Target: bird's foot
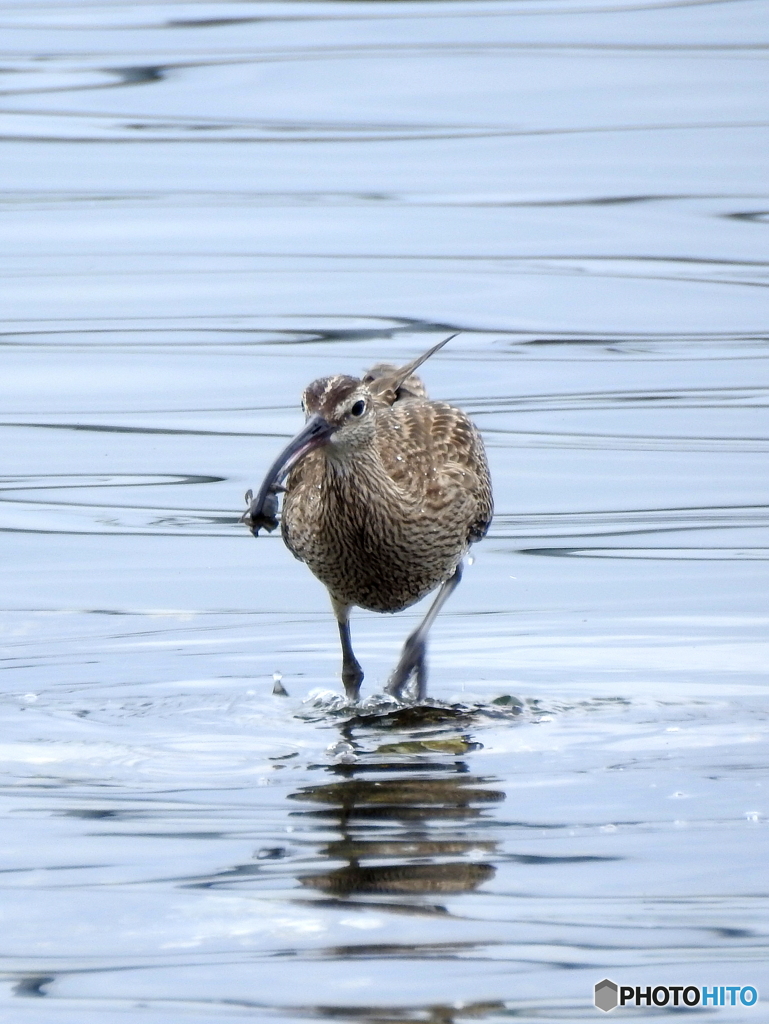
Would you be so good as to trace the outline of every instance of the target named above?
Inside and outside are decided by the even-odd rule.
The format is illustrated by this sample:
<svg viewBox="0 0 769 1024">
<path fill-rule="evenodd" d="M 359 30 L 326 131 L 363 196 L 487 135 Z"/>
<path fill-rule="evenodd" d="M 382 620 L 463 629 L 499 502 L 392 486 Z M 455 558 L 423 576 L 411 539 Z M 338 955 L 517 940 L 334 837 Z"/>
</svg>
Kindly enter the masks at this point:
<svg viewBox="0 0 769 1024">
<path fill-rule="evenodd" d="M 398 663 L 385 688 L 385 692 L 401 700 L 407 700 L 420 701 L 426 693 L 427 674 L 426 661 L 426 641 L 418 630 L 406 640 Z M 409 694 L 409 690 L 413 693 L 413 697 Z"/>
<path fill-rule="evenodd" d="M 342 678 L 347 698 L 354 702 L 358 701 L 360 689 L 364 676 L 363 669 L 354 657 L 344 662 L 342 672 Z"/>
</svg>

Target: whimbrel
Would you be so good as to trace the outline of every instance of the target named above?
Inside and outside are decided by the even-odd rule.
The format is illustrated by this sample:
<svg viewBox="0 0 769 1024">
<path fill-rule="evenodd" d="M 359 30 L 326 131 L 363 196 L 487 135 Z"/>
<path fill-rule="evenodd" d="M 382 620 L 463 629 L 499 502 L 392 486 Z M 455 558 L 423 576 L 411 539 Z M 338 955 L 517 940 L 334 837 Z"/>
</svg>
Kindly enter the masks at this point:
<svg viewBox="0 0 769 1024">
<path fill-rule="evenodd" d="M 357 701 L 364 674 L 352 650 L 348 617 L 353 606 L 380 612 L 397 612 L 412 605 L 439 586 L 438 595 L 418 628 L 407 638 L 399 661 L 386 687 L 387 692 L 401 699 L 414 688 L 416 700 L 426 693 L 426 638 L 433 621 L 461 578 L 461 562 L 470 545 L 486 534 L 493 512 L 490 478 L 483 444 L 475 426 L 462 411 L 446 403 L 430 401 L 416 369 L 448 341 L 448 337 L 405 366 L 377 364 L 359 379 L 344 374 L 321 378 L 308 385 L 301 400 L 307 423 L 271 465 L 259 491 L 242 518 L 256 537 L 261 527 L 271 531 L 277 527 L 278 494 L 285 489 L 280 525 L 285 544 L 327 587 L 339 629 L 343 657 L 342 678 L 347 696 Z"/>
</svg>

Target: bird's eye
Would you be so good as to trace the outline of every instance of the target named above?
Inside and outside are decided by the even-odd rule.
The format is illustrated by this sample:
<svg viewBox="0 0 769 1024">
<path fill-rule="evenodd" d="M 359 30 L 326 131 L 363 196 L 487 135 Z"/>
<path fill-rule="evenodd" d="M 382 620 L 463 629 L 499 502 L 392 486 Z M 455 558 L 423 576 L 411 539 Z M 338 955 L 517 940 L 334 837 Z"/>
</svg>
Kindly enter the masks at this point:
<svg viewBox="0 0 769 1024">
<path fill-rule="evenodd" d="M 353 416 L 357 417 L 361 416 L 364 412 L 366 407 L 364 400 L 357 400 L 352 406 L 350 411 Z"/>
</svg>

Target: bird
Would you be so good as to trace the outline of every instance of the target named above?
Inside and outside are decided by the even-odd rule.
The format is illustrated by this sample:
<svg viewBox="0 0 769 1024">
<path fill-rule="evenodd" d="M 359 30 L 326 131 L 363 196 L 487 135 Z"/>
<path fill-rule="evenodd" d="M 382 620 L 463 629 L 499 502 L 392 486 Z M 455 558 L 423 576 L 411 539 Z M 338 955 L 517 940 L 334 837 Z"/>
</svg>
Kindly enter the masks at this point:
<svg viewBox="0 0 769 1024">
<path fill-rule="evenodd" d="M 493 515 L 492 487 L 485 449 L 478 429 L 463 411 L 445 402 L 430 400 L 416 369 L 457 335 L 451 335 L 402 367 L 380 362 L 358 378 L 341 374 L 316 379 L 303 391 L 302 406 L 307 422 L 271 465 L 256 496 L 246 493 L 247 510 L 241 518 L 254 535 L 280 527 L 285 545 L 327 588 L 338 626 L 342 653 L 342 680 L 348 700 L 358 701 L 364 673 L 352 649 L 349 614 L 354 606 L 385 614 L 404 610 L 438 588 L 435 599 L 419 626 L 408 637 L 384 691 L 402 702 L 424 700 L 427 682 L 426 640 L 433 621 L 461 579 L 463 559 L 471 545 L 485 537 Z M 284 500 L 278 520 L 279 495 Z"/>
</svg>

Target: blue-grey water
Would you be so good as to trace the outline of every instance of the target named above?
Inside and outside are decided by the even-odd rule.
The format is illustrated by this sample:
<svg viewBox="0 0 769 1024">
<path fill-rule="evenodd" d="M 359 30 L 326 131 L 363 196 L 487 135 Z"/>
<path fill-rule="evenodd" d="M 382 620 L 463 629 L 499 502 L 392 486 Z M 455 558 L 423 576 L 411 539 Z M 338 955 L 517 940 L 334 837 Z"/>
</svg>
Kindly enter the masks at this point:
<svg viewBox="0 0 769 1024">
<path fill-rule="evenodd" d="M 606 976 L 623 985 L 751 985 L 768 995 L 769 339 L 767 6 L 754 0 L 434 0 L 115 3 L 86 0 L 0 1 L 0 475 L 2 686 L 0 691 L 2 1024 L 82 1024 L 333 1020 L 355 1024 L 447 1024 L 594 1020 L 593 985 Z M 314 377 L 412 357 L 451 331 L 463 332 L 422 369 L 431 394 L 463 406 L 485 433 L 498 516 L 431 635 L 431 707 L 395 713 L 378 696 L 422 607 L 390 618 L 357 612 L 352 633 L 367 675 L 360 709 L 342 702 L 336 629 L 324 589 L 273 535 L 254 541 L 236 520 L 275 453 L 300 424 L 299 394 Z M 762 1020 L 762 1006 L 708 1010 L 729 1022 Z M 618 1011 L 666 1021 L 669 1009 Z"/>
</svg>

